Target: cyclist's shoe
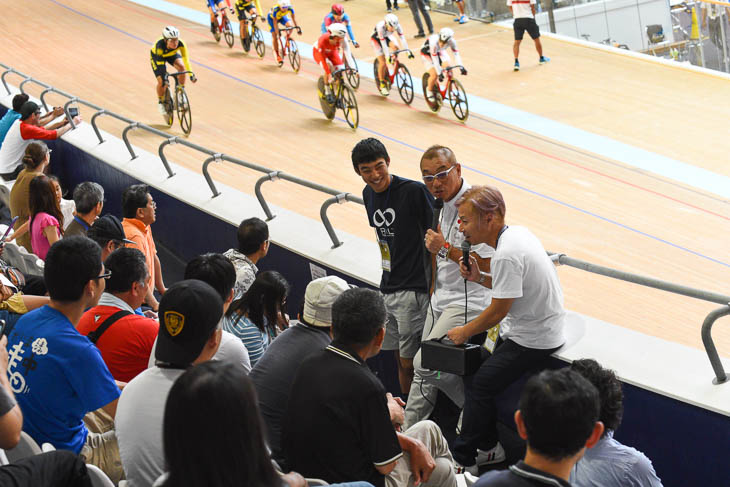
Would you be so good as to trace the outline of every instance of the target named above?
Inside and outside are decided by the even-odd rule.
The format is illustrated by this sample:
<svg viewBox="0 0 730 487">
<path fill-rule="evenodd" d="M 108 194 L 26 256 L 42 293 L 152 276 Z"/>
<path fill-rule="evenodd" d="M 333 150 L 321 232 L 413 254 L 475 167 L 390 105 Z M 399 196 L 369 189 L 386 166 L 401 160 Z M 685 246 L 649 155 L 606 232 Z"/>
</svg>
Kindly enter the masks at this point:
<svg viewBox="0 0 730 487">
<path fill-rule="evenodd" d="M 167 111 L 163 102 L 159 102 L 158 105 L 158 110 L 161 115 L 167 119 Z"/>
<path fill-rule="evenodd" d="M 283 65 L 283 61 L 281 55 L 278 53 L 276 53 L 276 57 L 278 66 L 281 67 Z"/>
<path fill-rule="evenodd" d="M 520 69 L 520 64 L 518 60 L 515 60 L 513 70 L 515 71 L 519 71 Z"/>
<path fill-rule="evenodd" d="M 464 24 L 468 22 L 469 20 L 469 19 L 466 15 L 462 15 L 459 20 L 459 24 Z"/>
<path fill-rule="evenodd" d="M 387 96 L 389 95 L 389 91 L 387 86 L 385 82 L 381 82 L 380 85 L 380 89 L 379 87 L 380 92 L 383 96 Z"/>
<path fill-rule="evenodd" d="M 211 21 L 210 28 L 211 33 L 215 35 L 217 32 L 217 27 L 215 23 Z"/>
<path fill-rule="evenodd" d="M 539 60 L 539 64 L 544 64 L 550 61 L 550 58 L 543 56 L 541 56 Z"/>
</svg>

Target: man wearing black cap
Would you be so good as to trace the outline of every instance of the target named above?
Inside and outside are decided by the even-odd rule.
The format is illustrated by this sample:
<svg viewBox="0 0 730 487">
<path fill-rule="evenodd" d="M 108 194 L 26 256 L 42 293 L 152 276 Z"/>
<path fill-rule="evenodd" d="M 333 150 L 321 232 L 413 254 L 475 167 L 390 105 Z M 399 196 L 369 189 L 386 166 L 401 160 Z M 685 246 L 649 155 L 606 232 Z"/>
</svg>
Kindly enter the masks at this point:
<svg viewBox="0 0 730 487">
<path fill-rule="evenodd" d="M 113 215 L 107 214 L 97 219 L 89 229 L 87 233 L 88 237 L 96 242 L 102 249 L 102 260 L 105 260 L 115 250 L 121 247 L 125 244 L 131 244 L 135 243 L 127 239 L 121 222 Z"/>
<path fill-rule="evenodd" d="M 146 370 L 127 384 L 120 398 L 115 423 L 121 457 L 129 487 L 148 486 L 153 484 L 158 477 L 164 473 L 164 455 L 162 441 L 163 416 L 168 393 L 175 380 L 191 365 L 208 361 L 215 355 L 220 343 L 221 331 L 218 327 L 223 311 L 223 303 L 218 293 L 210 285 L 198 280 L 182 280 L 170 287 L 162 297 L 159 308 L 160 323 L 156 349 L 156 366 Z"/>
<path fill-rule="evenodd" d="M 67 118 L 62 121 L 45 128 L 41 124 L 40 108 L 35 102 L 27 101 L 21 107 L 20 113 L 21 118 L 12 124 L 0 149 L 0 175 L 6 181 L 15 180 L 23 167 L 22 160 L 25 150 L 32 140 L 55 140 L 72 129 Z M 78 124 L 82 120 L 76 116 L 73 123 Z M 55 109 L 52 113 L 56 114 Z"/>
</svg>

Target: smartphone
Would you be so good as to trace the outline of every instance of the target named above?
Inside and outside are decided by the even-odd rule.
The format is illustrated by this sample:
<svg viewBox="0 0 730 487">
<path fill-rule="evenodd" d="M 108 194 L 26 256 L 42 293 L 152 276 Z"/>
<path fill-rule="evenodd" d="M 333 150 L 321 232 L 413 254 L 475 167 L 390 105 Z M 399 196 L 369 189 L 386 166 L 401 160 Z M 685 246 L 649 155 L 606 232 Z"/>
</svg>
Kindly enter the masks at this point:
<svg viewBox="0 0 730 487">
<path fill-rule="evenodd" d="M 79 114 L 79 109 L 76 107 L 69 107 L 68 112 L 68 114 L 70 118 L 74 118 L 78 116 Z"/>
<path fill-rule="evenodd" d="M 6 231 L 0 240 L 0 243 L 4 243 L 7 237 L 17 221 L 19 217 L 17 216 L 12 219 L 12 220 Z"/>
</svg>

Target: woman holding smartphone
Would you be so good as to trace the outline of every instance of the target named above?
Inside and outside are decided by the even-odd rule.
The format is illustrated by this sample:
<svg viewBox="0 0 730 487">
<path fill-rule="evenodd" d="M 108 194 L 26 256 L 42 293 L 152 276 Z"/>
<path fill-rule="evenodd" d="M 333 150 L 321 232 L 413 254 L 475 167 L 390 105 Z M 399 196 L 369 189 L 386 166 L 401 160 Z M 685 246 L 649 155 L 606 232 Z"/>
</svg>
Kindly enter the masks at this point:
<svg viewBox="0 0 730 487">
<path fill-rule="evenodd" d="M 30 231 L 32 249 L 34 254 L 43 260 L 51 246 L 63 236 L 62 230 L 64 218 L 59 203 L 56 190 L 53 182 L 48 176 L 38 175 L 31 180 L 29 187 L 29 203 L 30 215 L 29 220 L 14 233 L 10 240 L 18 237 Z"/>
</svg>

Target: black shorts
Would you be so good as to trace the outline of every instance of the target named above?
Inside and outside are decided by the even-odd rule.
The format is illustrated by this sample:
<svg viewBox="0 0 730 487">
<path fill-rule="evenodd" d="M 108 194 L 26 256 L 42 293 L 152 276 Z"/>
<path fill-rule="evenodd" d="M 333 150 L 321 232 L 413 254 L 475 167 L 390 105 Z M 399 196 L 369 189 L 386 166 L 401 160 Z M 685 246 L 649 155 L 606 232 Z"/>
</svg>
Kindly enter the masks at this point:
<svg viewBox="0 0 730 487">
<path fill-rule="evenodd" d="M 514 20 L 514 36 L 515 40 L 522 40 L 526 30 L 532 39 L 536 39 L 540 37 L 539 27 L 536 22 L 534 18 L 519 18 Z"/>
<path fill-rule="evenodd" d="M 253 9 L 255 10 L 255 5 L 252 3 L 241 8 L 237 3 L 236 6 L 237 16 L 239 21 L 248 21 L 251 17 L 250 10 Z"/>
<path fill-rule="evenodd" d="M 157 60 L 151 57 L 150 61 L 152 69 L 156 77 L 164 77 L 166 73 L 166 68 L 165 63 L 168 63 L 172 66 L 174 66 L 175 60 L 183 58 L 179 53 L 174 56 L 168 58 L 164 58 L 164 60 Z"/>
</svg>

